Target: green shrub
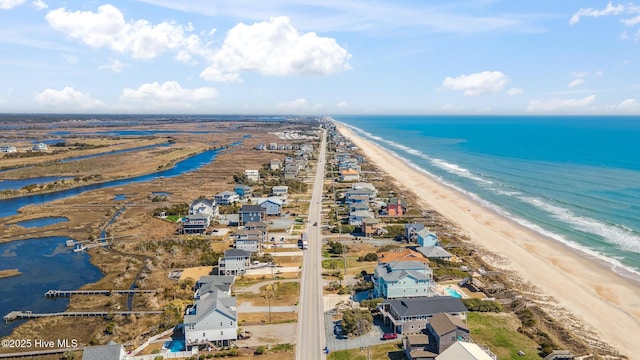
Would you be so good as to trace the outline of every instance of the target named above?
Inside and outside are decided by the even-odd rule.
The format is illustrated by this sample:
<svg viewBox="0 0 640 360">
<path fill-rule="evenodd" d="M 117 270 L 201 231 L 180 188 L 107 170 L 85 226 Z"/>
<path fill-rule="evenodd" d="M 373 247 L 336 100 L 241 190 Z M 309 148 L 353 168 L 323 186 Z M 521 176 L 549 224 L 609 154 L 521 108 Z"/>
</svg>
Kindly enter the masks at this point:
<svg viewBox="0 0 640 360">
<path fill-rule="evenodd" d="M 260 355 L 264 354 L 265 350 L 265 347 L 263 346 L 259 346 L 254 352 L 255 355 Z"/>
</svg>

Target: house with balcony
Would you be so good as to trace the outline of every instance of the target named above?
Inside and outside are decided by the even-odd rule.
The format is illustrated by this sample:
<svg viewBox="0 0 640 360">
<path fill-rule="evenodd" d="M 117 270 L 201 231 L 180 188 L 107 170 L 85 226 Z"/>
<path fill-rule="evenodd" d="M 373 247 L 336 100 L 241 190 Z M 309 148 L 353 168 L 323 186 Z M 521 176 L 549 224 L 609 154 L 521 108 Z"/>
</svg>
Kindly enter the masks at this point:
<svg viewBox="0 0 640 360">
<path fill-rule="evenodd" d="M 343 169 L 345 170 L 340 170 L 340 172 L 339 181 L 344 182 L 348 182 L 359 181 L 360 179 L 360 173 L 358 170 L 354 169 Z"/>
<path fill-rule="evenodd" d="M 182 225 L 181 233 L 186 234 L 201 234 L 205 233 L 210 224 L 211 218 L 209 215 L 205 214 L 198 213 L 198 214 L 189 215 L 183 218 L 181 223 Z"/>
<path fill-rule="evenodd" d="M 252 196 L 252 189 L 249 185 L 239 184 L 234 187 L 234 192 L 242 199 L 248 198 Z"/>
<path fill-rule="evenodd" d="M 282 167 L 282 161 L 278 159 L 271 159 L 269 163 L 269 169 L 272 170 L 280 170 Z"/>
<path fill-rule="evenodd" d="M 439 360 L 498 360 L 497 356 L 494 354 L 485 346 L 484 347 L 474 343 L 465 341 L 457 341 L 445 350 L 434 359 Z"/>
<path fill-rule="evenodd" d="M 259 205 L 242 205 L 238 212 L 239 216 L 239 225 L 243 226 L 248 223 L 253 222 L 260 222 L 266 219 L 266 212 L 264 208 Z"/>
<path fill-rule="evenodd" d="M 387 214 L 388 216 L 397 217 L 401 217 L 405 215 L 406 213 L 406 204 L 404 200 L 404 199 L 399 198 L 395 197 L 394 198 L 390 198 L 386 205 L 387 209 Z"/>
<path fill-rule="evenodd" d="M 264 240 L 262 231 L 258 230 L 240 230 L 235 232 L 233 236 L 234 242 L 234 248 L 244 250 L 251 252 L 258 252 Z"/>
<path fill-rule="evenodd" d="M 278 216 L 282 213 L 283 202 L 280 198 L 274 197 L 270 197 L 259 201 L 259 205 L 266 210 L 265 211 L 266 215 L 273 216 Z"/>
<path fill-rule="evenodd" d="M 377 235 L 384 231 L 387 231 L 383 228 L 382 224 L 379 219 L 375 218 L 364 218 L 366 219 L 362 219 L 361 229 L 363 234 L 366 236 L 370 236 Z"/>
<path fill-rule="evenodd" d="M 402 334 L 413 334 L 422 332 L 427 326 L 432 317 L 441 313 L 445 313 L 464 321 L 467 315 L 467 310 L 461 300 L 457 298 L 449 296 L 435 296 L 433 297 L 421 297 L 383 300 L 378 307 L 383 318 L 384 325 L 390 326 L 395 333 Z"/>
<path fill-rule="evenodd" d="M 421 230 L 426 229 L 425 228 L 424 224 L 420 223 L 406 223 L 404 224 L 405 228 L 404 237 L 410 242 L 417 242 L 417 232 Z"/>
<path fill-rule="evenodd" d="M 284 170 L 284 177 L 286 180 L 290 180 L 297 179 L 298 174 L 299 170 L 297 165 L 293 164 L 286 164 Z"/>
<path fill-rule="evenodd" d="M 432 278 L 432 271 L 426 263 L 415 261 L 399 261 L 395 260 L 390 262 L 377 265 L 374 271 L 373 281 L 374 285 L 373 294 L 374 298 L 383 298 L 388 299 L 426 297 L 434 295 L 431 289 L 433 281 Z"/>
<path fill-rule="evenodd" d="M 415 249 L 422 254 L 427 258 L 432 259 L 438 259 L 448 261 L 455 261 L 454 256 L 443 248 L 439 246 L 428 246 L 424 247 L 419 247 Z"/>
<path fill-rule="evenodd" d="M 197 288 L 194 298 L 194 303 L 186 309 L 184 317 L 185 344 L 188 350 L 193 348 L 215 346 L 219 347 L 232 345 L 237 339 L 237 333 L 238 329 L 237 322 L 236 299 L 230 295 L 233 276 L 207 276 L 200 278 L 196 284 Z"/>
<path fill-rule="evenodd" d="M 245 170 L 244 174 L 247 179 L 254 182 L 258 182 L 260 181 L 260 177 L 259 170 Z"/>
<path fill-rule="evenodd" d="M 244 274 L 250 265 L 250 260 L 251 254 L 249 251 L 238 249 L 231 249 L 225 251 L 223 257 L 219 259 L 218 270 L 219 275 L 240 275 Z"/>
<path fill-rule="evenodd" d="M 288 186 L 273 186 L 271 189 L 271 195 L 273 196 L 281 199 L 286 200 L 288 196 Z"/>
<path fill-rule="evenodd" d="M 244 224 L 245 229 L 248 230 L 257 230 L 261 232 L 262 239 L 266 241 L 268 230 L 268 224 L 264 222 L 249 222 Z"/>
<path fill-rule="evenodd" d="M 365 219 L 369 218 L 373 218 L 375 217 L 373 213 L 369 211 L 354 211 L 349 214 L 349 222 L 348 220 L 349 225 L 360 226 L 362 226 L 362 221 Z"/>
<path fill-rule="evenodd" d="M 377 192 L 373 190 L 365 188 L 349 190 L 345 193 L 345 202 L 348 203 L 354 203 L 353 199 L 356 198 L 360 199 L 364 196 L 365 202 L 369 202 L 374 200 L 376 196 Z"/>
<path fill-rule="evenodd" d="M 192 202 L 189 208 L 189 215 L 193 215 L 200 214 L 208 215 L 211 219 L 219 215 L 218 206 L 215 201 L 203 198 L 197 199 Z"/>
<path fill-rule="evenodd" d="M 369 191 L 373 194 L 373 198 L 377 196 L 378 192 L 374 185 L 370 183 L 362 182 L 358 182 L 353 184 L 352 185 L 352 190 L 358 190 L 365 189 Z"/>
<path fill-rule="evenodd" d="M 238 194 L 232 191 L 223 191 L 216 194 L 215 193 L 214 199 L 216 204 L 221 205 L 230 205 L 239 200 L 240 198 Z"/>
</svg>

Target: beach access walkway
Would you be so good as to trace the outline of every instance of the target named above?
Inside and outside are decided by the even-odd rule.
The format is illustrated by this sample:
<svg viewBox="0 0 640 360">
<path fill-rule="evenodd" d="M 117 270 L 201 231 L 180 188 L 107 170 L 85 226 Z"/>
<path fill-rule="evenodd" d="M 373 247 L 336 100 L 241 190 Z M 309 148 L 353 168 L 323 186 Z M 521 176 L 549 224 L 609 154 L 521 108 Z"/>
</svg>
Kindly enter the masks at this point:
<svg viewBox="0 0 640 360">
<path fill-rule="evenodd" d="M 102 295 L 109 296 L 115 294 L 133 295 L 138 294 L 156 294 L 158 290 L 150 290 L 130 289 L 125 290 L 48 290 L 44 295 L 48 298 L 65 297 L 69 297 L 72 295 Z"/>
<path fill-rule="evenodd" d="M 10 322 L 15 320 L 36 318 L 61 316 L 64 317 L 103 317 L 117 315 L 145 315 L 162 314 L 162 311 L 120 311 L 98 312 L 68 312 L 46 313 L 34 313 L 30 311 L 12 311 L 3 317 L 6 322 Z"/>
</svg>

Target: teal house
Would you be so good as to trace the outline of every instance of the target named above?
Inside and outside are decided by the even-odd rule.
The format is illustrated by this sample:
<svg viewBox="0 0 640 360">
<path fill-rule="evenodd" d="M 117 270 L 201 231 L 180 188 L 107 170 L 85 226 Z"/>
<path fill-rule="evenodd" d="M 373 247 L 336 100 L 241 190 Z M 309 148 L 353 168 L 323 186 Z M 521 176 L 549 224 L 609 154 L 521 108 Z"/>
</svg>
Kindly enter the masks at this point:
<svg viewBox="0 0 640 360">
<path fill-rule="evenodd" d="M 432 280 L 432 271 L 426 263 L 414 261 L 394 261 L 384 264 L 379 264 L 375 269 L 373 280 L 374 284 L 374 297 L 387 299 L 402 298 L 425 297 L 434 295 L 431 290 Z"/>
</svg>

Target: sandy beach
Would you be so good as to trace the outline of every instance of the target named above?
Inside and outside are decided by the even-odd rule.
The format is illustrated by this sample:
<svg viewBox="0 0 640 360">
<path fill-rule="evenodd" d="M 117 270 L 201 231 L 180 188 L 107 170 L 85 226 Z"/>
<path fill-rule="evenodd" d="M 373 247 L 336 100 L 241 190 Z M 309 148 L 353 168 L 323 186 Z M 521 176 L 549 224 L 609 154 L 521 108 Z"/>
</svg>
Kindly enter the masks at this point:
<svg viewBox="0 0 640 360">
<path fill-rule="evenodd" d="M 357 136 L 349 129 L 337 123 L 340 132 L 362 150 L 368 159 L 386 172 L 406 189 L 412 189 L 420 203 L 437 211 L 457 225 L 474 243 L 506 260 L 496 264 L 500 269 L 515 273 L 524 281 L 534 285 L 542 295 L 551 297 L 562 307 L 570 312 L 605 342 L 633 360 L 640 354 L 640 342 L 635 336 L 640 333 L 640 283 L 620 276 L 602 264 L 553 240 L 532 231 L 486 208 L 454 189 L 440 183 L 429 176 L 413 168 L 376 144 Z"/>
</svg>

